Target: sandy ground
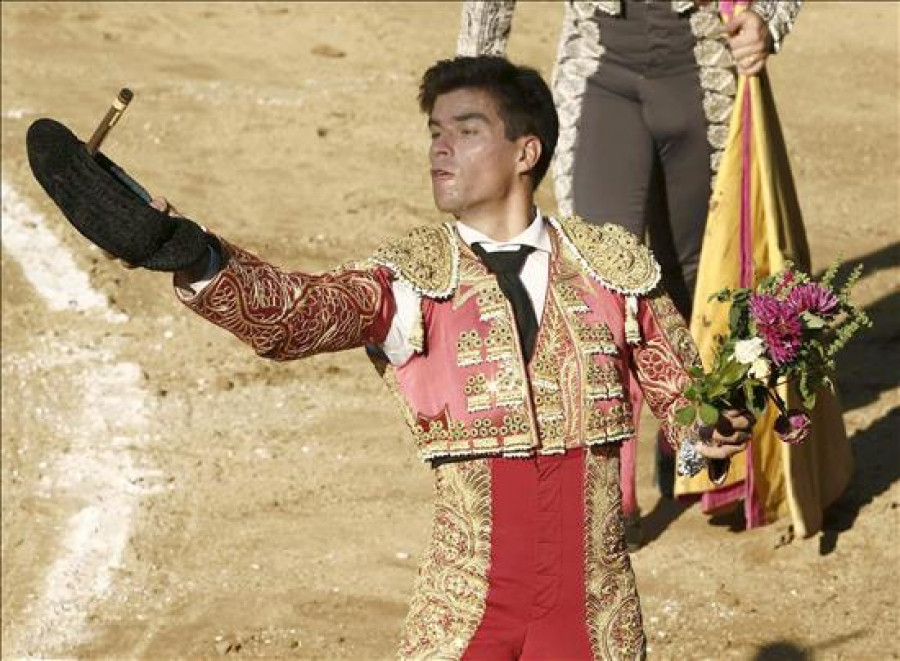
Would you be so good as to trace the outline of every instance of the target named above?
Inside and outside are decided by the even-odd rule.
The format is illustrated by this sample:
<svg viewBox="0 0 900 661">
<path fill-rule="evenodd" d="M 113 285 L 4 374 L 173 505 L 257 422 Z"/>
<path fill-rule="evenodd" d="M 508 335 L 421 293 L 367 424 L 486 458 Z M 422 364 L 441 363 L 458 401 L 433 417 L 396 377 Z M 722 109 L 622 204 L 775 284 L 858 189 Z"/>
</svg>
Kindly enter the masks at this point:
<svg viewBox="0 0 900 661">
<path fill-rule="evenodd" d="M 2 7 L 2 171 L 3 181 L 2 336 L 2 640 L 4 657 L 182 658 L 249 657 L 380 660 L 392 656 L 430 521 L 430 476 L 419 463 L 392 402 L 360 352 L 271 365 L 179 306 L 163 274 L 121 270 L 78 237 L 37 187 L 23 158 L 25 129 L 37 116 L 54 116 L 87 138 L 120 85 L 132 86 L 137 100 L 104 149 L 138 179 L 214 230 L 281 265 L 317 270 L 367 253 L 382 239 L 438 217 L 431 204 L 424 154 L 428 137 L 414 100 L 418 77 L 429 63 L 454 51 L 457 3 L 176 4 L 4 3 Z M 850 490 L 829 515 L 823 534 L 776 548 L 783 524 L 741 533 L 658 499 L 650 483 L 649 442 L 643 443 L 639 477 L 649 543 L 634 555 L 653 659 L 880 659 L 900 657 L 898 598 L 900 495 L 898 351 L 900 347 L 900 232 L 898 228 L 898 5 L 809 3 L 771 72 L 795 168 L 817 269 L 839 255 L 867 266 L 857 296 L 876 320 L 876 329 L 851 346 L 841 364 L 840 383 L 859 469 Z M 524 3 L 516 18 L 510 56 L 550 72 L 561 13 L 559 3 Z"/>
</svg>

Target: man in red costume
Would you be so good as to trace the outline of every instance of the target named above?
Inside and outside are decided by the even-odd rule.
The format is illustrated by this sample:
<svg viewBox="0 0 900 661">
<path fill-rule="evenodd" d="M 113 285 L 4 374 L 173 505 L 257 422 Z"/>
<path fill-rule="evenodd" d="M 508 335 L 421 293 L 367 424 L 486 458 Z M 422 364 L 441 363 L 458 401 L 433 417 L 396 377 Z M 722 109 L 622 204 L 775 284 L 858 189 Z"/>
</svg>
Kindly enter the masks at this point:
<svg viewBox="0 0 900 661">
<path fill-rule="evenodd" d="M 282 271 L 169 211 L 168 205 L 140 206 L 114 185 L 85 185 L 104 178 L 72 143 L 69 152 L 58 146 L 74 138 L 52 120 L 41 120 L 29 131 L 29 152 L 35 175 L 80 232 L 117 257 L 133 264 L 174 272 L 177 295 L 193 311 L 250 344 L 259 355 L 281 361 L 366 345 L 387 386 L 396 394 L 423 459 L 433 467 L 437 493 L 432 537 L 421 567 L 400 650 L 400 658 L 523 659 L 641 658 L 646 648 L 639 603 L 623 535 L 618 457 L 620 443 L 633 434 L 628 385 L 632 372 L 679 457 L 680 471 L 714 471 L 747 442 L 750 419 L 736 411 L 726 412 L 716 431 L 680 426 L 674 417 L 698 355 L 683 321 L 659 285 L 660 269 L 649 251 L 621 227 L 547 217 L 534 207 L 533 194 L 547 170 L 557 140 L 558 122 L 550 91 L 535 70 L 483 55 L 440 61 L 424 74 L 419 105 L 428 116 L 432 186 L 437 208 L 452 215 L 456 222 L 421 227 L 377 250 L 369 259 L 318 275 Z"/>
</svg>

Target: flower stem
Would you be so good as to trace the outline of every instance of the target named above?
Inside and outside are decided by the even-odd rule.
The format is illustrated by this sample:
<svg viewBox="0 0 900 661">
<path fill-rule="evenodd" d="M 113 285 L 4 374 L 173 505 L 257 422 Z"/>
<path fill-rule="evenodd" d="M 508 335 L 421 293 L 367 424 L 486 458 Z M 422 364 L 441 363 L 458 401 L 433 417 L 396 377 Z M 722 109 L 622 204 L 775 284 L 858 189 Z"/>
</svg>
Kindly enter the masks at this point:
<svg viewBox="0 0 900 661">
<path fill-rule="evenodd" d="M 786 406 L 782 399 L 775 389 L 771 389 L 767 388 L 766 391 L 767 396 L 769 397 L 776 406 L 782 415 L 787 415 Z"/>
</svg>

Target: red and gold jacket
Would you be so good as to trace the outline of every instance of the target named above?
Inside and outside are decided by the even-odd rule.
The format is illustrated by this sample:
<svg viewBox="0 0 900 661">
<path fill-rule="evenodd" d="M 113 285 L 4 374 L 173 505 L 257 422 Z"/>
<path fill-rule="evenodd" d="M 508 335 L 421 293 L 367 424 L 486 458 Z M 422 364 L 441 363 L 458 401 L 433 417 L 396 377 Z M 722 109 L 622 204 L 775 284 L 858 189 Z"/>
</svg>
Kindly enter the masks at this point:
<svg viewBox="0 0 900 661">
<path fill-rule="evenodd" d="M 648 250 L 618 225 L 595 226 L 574 218 L 560 221 L 549 219 L 553 244 L 546 301 L 532 361 L 524 364 L 512 311 L 495 280 L 450 225 L 421 227 L 381 248 L 367 261 L 320 275 L 285 272 L 223 241 L 227 260 L 220 272 L 197 295 L 178 294 L 189 308 L 245 341 L 262 357 L 286 360 L 384 342 L 395 311 L 391 282 L 400 278 L 421 295 L 420 315 L 413 337 L 417 352 L 399 367 L 375 358 L 376 366 L 397 398 L 424 460 L 455 456 L 523 456 L 564 452 L 571 448 L 618 442 L 634 434 L 628 393 L 629 373 L 633 373 L 655 415 L 662 421 L 667 438 L 676 449 L 688 432 L 674 420 L 689 378 L 685 367 L 698 364 L 697 353 L 685 324 L 668 297 L 659 290 L 659 267 Z"/>
</svg>

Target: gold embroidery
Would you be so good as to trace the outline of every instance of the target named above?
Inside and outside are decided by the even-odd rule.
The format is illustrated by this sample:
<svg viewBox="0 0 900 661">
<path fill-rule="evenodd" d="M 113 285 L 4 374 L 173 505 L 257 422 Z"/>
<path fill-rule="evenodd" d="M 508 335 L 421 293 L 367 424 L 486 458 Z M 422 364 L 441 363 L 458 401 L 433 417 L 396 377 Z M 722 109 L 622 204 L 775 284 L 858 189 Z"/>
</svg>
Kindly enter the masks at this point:
<svg viewBox="0 0 900 661">
<path fill-rule="evenodd" d="M 638 241 L 637 237 L 619 225 L 608 223 L 600 226 L 589 224 L 575 216 L 560 220 L 549 218 L 550 224 L 556 229 L 564 243 L 588 272 L 591 277 L 605 287 L 623 294 L 642 294 L 651 291 L 660 280 L 660 267 L 649 250 Z"/>
<path fill-rule="evenodd" d="M 504 425 L 509 431 L 509 435 L 517 435 L 529 432 L 530 426 L 527 415 L 515 413 L 513 414 L 505 415 L 503 419 Z"/>
<path fill-rule="evenodd" d="M 490 298 L 491 294 L 486 294 L 495 284 L 486 278 L 480 277 L 473 280 L 468 278 L 461 279 L 460 285 L 452 299 L 452 308 L 454 312 L 460 309 L 474 299 L 479 316 L 482 321 L 488 321 L 496 315 L 486 316 L 481 311 L 481 307 L 486 298 Z M 462 259 L 461 264 L 466 265 L 471 261 L 467 259 Z"/>
<path fill-rule="evenodd" d="M 376 341 L 385 288 L 373 269 L 342 268 L 321 274 L 289 273 L 262 261 L 251 253 L 223 241 L 222 245 L 228 254 L 227 264 L 211 283 L 195 296 L 183 300 L 185 305 L 211 322 L 225 329 L 250 346 L 258 355 L 278 360 L 289 360 L 361 346 Z"/>
<path fill-rule="evenodd" d="M 578 290 L 575 286 L 567 283 L 560 283 L 554 289 L 558 296 L 561 303 L 568 312 L 577 313 L 589 312 L 590 308 L 579 295 Z"/>
<path fill-rule="evenodd" d="M 569 318 L 576 335 L 576 341 L 583 353 L 588 356 L 597 354 L 606 355 L 617 355 L 618 349 L 613 335 L 607 324 L 603 322 L 587 323 L 578 315 L 573 315 Z"/>
<path fill-rule="evenodd" d="M 458 287 L 459 277 L 459 248 L 455 232 L 448 223 L 437 227 L 423 226 L 414 229 L 408 234 L 378 248 L 369 261 L 386 267 L 392 271 L 398 279 L 405 281 L 419 294 L 437 299 L 445 299 L 452 295 Z"/>
<path fill-rule="evenodd" d="M 565 430 L 562 397 L 559 387 L 555 384 L 545 383 L 535 389 L 534 398 L 535 411 L 541 432 L 542 445 L 553 444 L 554 440 L 562 441 Z"/>
<path fill-rule="evenodd" d="M 403 659 L 455 659 L 461 657 L 483 616 L 488 588 L 487 574 L 490 560 L 491 516 L 491 475 L 488 461 L 482 459 L 443 465 L 435 471 L 435 491 L 436 499 L 431 540 L 421 564 L 412 602 L 406 620 L 398 657 Z"/>
<path fill-rule="evenodd" d="M 577 420 L 577 411 L 570 400 L 568 408 L 563 398 L 573 399 L 579 397 L 579 385 L 577 381 L 565 380 L 573 371 L 577 374 L 577 361 L 566 361 L 565 357 L 574 353 L 571 339 L 567 338 L 565 326 L 558 308 L 560 303 L 557 288 L 552 288 L 548 293 L 550 304 L 546 308 L 531 364 L 532 395 L 540 434 L 541 454 L 562 451 L 569 445 L 578 445 L 580 441 L 571 422 Z"/>
<path fill-rule="evenodd" d="M 618 370 L 612 362 L 592 362 L 588 365 L 586 384 L 587 399 L 592 400 L 603 400 L 623 397 L 623 389 Z"/>
<path fill-rule="evenodd" d="M 462 421 L 450 421 L 445 425 L 441 420 L 430 420 L 427 429 L 421 422 L 416 424 L 413 431 L 421 447 L 427 451 L 428 446 L 435 444 L 445 444 L 451 441 L 458 441 L 466 439 L 468 435 L 465 425 Z"/>
<path fill-rule="evenodd" d="M 468 329 L 455 337 L 456 363 L 462 368 L 481 365 L 479 370 L 465 374 L 459 388 L 465 420 L 452 419 L 447 408 L 433 417 L 406 415 L 423 459 L 483 455 L 520 456 L 552 454 L 576 447 L 613 443 L 633 435 L 630 407 L 624 396 L 621 361 L 616 343 L 616 335 L 592 303 L 601 293 L 600 286 L 586 273 L 577 253 L 563 248 L 563 237 L 555 231 L 549 235 L 554 246 L 546 304 L 531 363 L 523 369 L 509 307 L 494 281 L 461 244 L 461 283 L 449 306 L 455 311 L 465 304 L 497 307 L 498 317 L 491 314 L 485 329 Z M 483 310 L 469 310 L 469 314 L 483 314 Z"/>
<path fill-rule="evenodd" d="M 511 408 L 517 408 L 524 405 L 527 391 L 524 378 L 519 373 L 518 364 L 511 359 L 501 361 L 498 371 L 496 383 L 496 405 Z"/>
<path fill-rule="evenodd" d="M 486 321 L 499 318 L 503 318 L 507 313 L 507 303 L 504 296 L 494 280 L 479 289 L 477 301 L 481 321 Z"/>
<path fill-rule="evenodd" d="M 516 340 L 513 331 L 512 325 L 507 317 L 498 317 L 493 320 L 489 329 L 487 338 L 485 339 L 486 361 L 498 361 L 512 358 L 517 355 L 515 344 Z"/>
<path fill-rule="evenodd" d="M 467 411 L 474 412 L 484 410 L 491 408 L 491 394 L 488 390 L 486 376 L 482 373 L 468 376 L 464 390 L 467 401 Z"/>
<path fill-rule="evenodd" d="M 553 450 L 560 451 L 564 450 L 567 444 L 566 419 L 564 414 L 562 394 L 558 387 L 553 390 L 539 389 L 534 398 L 535 402 L 535 410 L 541 437 L 541 452 L 545 453 Z M 572 438 L 569 444 L 575 444 L 576 439 Z"/>
<path fill-rule="evenodd" d="M 606 443 L 624 439 L 633 435 L 634 431 L 630 404 L 623 402 L 608 408 L 605 413 L 601 408 L 594 408 L 587 411 L 586 435 L 585 443 L 589 444 Z"/>
<path fill-rule="evenodd" d="M 632 659 L 640 657 L 646 645 L 634 575 L 625 545 L 621 508 L 621 494 L 619 486 L 619 465 L 618 450 L 596 449 L 586 454 L 585 481 L 586 540 L 585 547 L 587 625 L 594 657 L 606 659 Z"/>
<path fill-rule="evenodd" d="M 475 365 L 479 364 L 483 362 L 482 350 L 484 342 L 477 330 L 474 329 L 461 332 L 457 341 L 457 365 L 461 367 Z"/>
<path fill-rule="evenodd" d="M 690 378 L 684 368 L 684 357 L 693 357 L 699 366 L 699 358 L 688 333 L 675 332 L 671 328 L 667 334 L 663 327 L 668 323 L 677 323 L 683 325 L 678 316 L 675 320 L 670 316 L 666 322 L 663 317 L 658 324 L 664 337 L 655 337 L 633 351 L 633 360 L 645 399 L 655 416 L 663 422 L 661 428 L 666 439 L 677 451 L 682 441 L 690 432 L 692 425 L 681 425 L 674 417 L 677 410 L 686 404 L 683 393 L 690 383 Z"/>
<path fill-rule="evenodd" d="M 547 353 L 536 352 L 534 377 L 538 385 L 536 394 L 545 395 L 539 384 L 545 380 L 558 383 L 561 395 L 553 405 L 557 407 L 563 418 L 562 422 L 555 421 L 553 416 L 537 414 L 542 433 L 542 451 L 557 444 L 567 447 L 614 442 L 633 435 L 633 423 L 622 418 L 630 408 L 626 403 L 605 412 L 599 407 L 601 401 L 623 397 L 623 389 L 615 363 L 599 357 L 603 355 L 618 355 L 618 349 L 612 332 L 607 324 L 599 321 L 592 323 L 586 322 L 581 311 L 586 296 L 591 295 L 589 280 L 582 279 L 557 283 L 552 287 L 553 303 L 548 318 L 548 338 L 554 335 L 557 339 L 552 343 L 547 342 Z M 558 268 L 560 273 L 573 266 L 575 256 L 563 254 Z M 542 397 L 540 401 L 546 403 L 549 410 L 552 400 Z M 564 441 L 555 439 L 557 435 L 563 436 Z M 547 363 L 540 362 L 545 356 Z M 543 425 L 545 418 L 549 424 Z"/>
<path fill-rule="evenodd" d="M 668 295 L 662 293 L 658 293 L 647 299 L 648 304 L 657 318 L 659 326 L 665 337 L 672 346 L 679 359 L 685 367 L 697 366 L 701 365 L 698 351 L 688 328 L 683 318 Z"/>
<path fill-rule="evenodd" d="M 491 453 L 508 454 L 507 450 L 511 449 L 518 453 L 528 453 L 533 447 L 531 436 L 531 428 L 528 417 L 522 412 L 513 412 L 503 416 L 500 427 L 493 424 L 492 419 L 488 417 L 474 418 L 468 427 L 463 421 L 435 419 L 427 421 L 427 426 L 422 420 L 410 422 L 411 430 L 425 461 L 444 456 L 461 456 Z"/>
<path fill-rule="evenodd" d="M 473 286 L 493 283 L 496 279 L 489 275 L 483 264 L 476 258 L 472 254 L 466 247 L 459 247 L 460 259 L 460 264 L 459 268 L 460 276 L 460 284 L 465 283 Z"/>
</svg>

